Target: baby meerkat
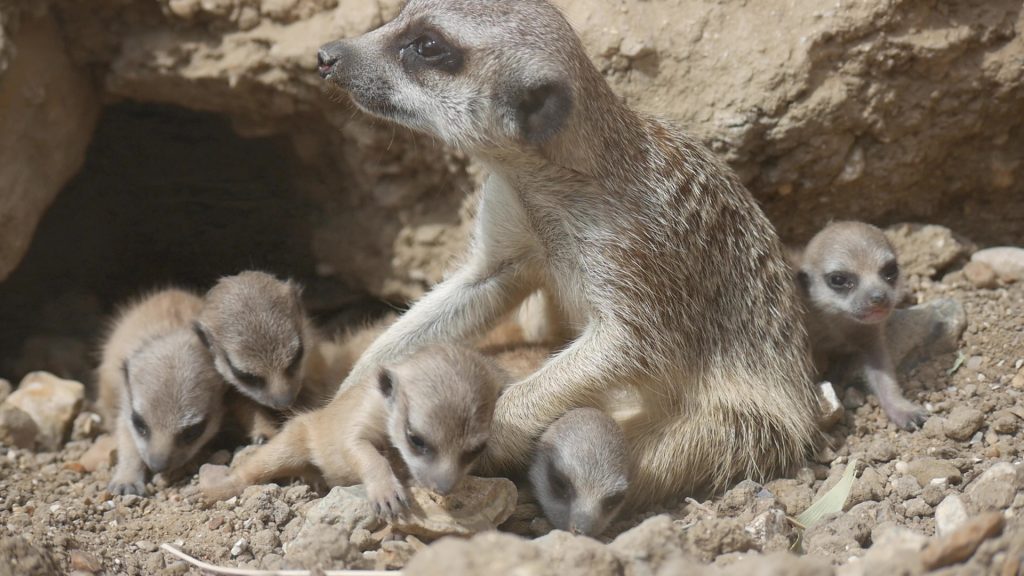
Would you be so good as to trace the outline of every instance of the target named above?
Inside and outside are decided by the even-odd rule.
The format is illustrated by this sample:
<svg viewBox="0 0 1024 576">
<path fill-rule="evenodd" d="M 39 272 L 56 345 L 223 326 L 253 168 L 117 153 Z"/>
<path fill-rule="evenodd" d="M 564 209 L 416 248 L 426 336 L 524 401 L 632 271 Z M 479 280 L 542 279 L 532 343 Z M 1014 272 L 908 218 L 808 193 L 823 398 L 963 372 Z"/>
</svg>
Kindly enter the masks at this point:
<svg viewBox="0 0 1024 576">
<path fill-rule="evenodd" d="M 915 429 L 927 419 L 928 411 L 904 398 L 900 390 L 885 339 L 885 325 L 897 301 L 900 288 L 900 273 L 895 250 L 882 231 L 871 225 L 859 222 L 838 222 L 829 225 L 812 238 L 798 259 L 798 281 L 805 297 L 807 327 L 811 338 L 813 356 L 819 372 L 830 379 L 842 380 L 847 375 L 862 376 L 869 390 L 876 395 L 883 410 L 896 425 L 904 429 Z"/>
<path fill-rule="evenodd" d="M 146 469 L 156 472 L 173 470 L 187 463 L 219 430 L 223 412 L 222 401 L 227 386 L 213 367 L 212 357 L 190 328 L 203 301 L 197 296 L 181 290 L 169 289 L 152 294 L 126 309 L 117 319 L 103 347 L 102 361 L 98 369 L 99 403 L 106 421 L 113 424 L 118 444 L 118 463 L 108 489 L 114 494 L 142 494 L 145 489 Z"/>
<path fill-rule="evenodd" d="M 372 504 L 381 516 L 396 517 L 406 505 L 406 492 L 385 453 L 396 448 L 415 482 L 441 494 L 448 494 L 468 472 L 488 442 L 494 406 L 505 379 L 492 363 L 472 349 L 450 346 L 429 347 L 399 363 L 383 367 L 375 377 L 339 394 L 332 403 L 318 410 L 297 416 L 283 427 L 279 434 L 241 463 L 232 467 L 204 465 L 200 472 L 200 487 L 208 500 L 224 499 L 236 495 L 250 485 L 305 472 L 310 464 L 319 469 L 329 486 L 363 483 Z"/>
<path fill-rule="evenodd" d="M 220 279 L 207 294 L 195 325 L 195 331 L 212 352 L 217 371 L 241 393 L 268 408 L 282 410 L 292 407 L 303 388 L 307 352 L 316 346 L 312 324 L 304 312 L 299 286 L 290 281 L 282 281 L 267 273 L 256 271 L 248 271 Z"/>
<path fill-rule="evenodd" d="M 570 411 L 553 423 L 541 437 L 529 473 L 530 484 L 546 516 L 556 528 L 588 536 L 598 537 L 615 518 L 623 506 L 629 484 L 629 464 L 624 435 L 617 423 L 600 410 L 592 408 L 579 408 Z"/>
</svg>

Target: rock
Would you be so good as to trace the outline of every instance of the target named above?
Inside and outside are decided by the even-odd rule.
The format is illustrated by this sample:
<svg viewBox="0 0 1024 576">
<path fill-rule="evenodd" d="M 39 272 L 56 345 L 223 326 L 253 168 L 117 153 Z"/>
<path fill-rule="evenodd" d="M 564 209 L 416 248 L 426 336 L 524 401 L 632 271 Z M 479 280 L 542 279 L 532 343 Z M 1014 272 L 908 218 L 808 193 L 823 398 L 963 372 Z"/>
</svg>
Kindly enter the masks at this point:
<svg viewBox="0 0 1024 576">
<path fill-rule="evenodd" d="M 610 548 L 588 537 L 576 536 L 562 530 L 556 530 L 535 540 L 534 544 L 540 548 L 543 553 L 549 560 L 549 567 L 553 574 L 565 576 L 617 576 L 623 573 L 623 565 Z"/>
<path fill-rule="evenodd" d="M 765 489 L 774 495 L 777 502 L 783 506 L 787 514 L 795 516 L 801 513 L 810 506 L 814 497 L 814 491 L 806 484 L 790 479 L 783 479 L 773 481 L 765 485 Z"/>
<path fill-rule="evenodd" d="M 11 383 L 7 379 L 0 378 L 0 404 L 2 404 L 10 394 L 13 390 Z"/>
<path fill-rule="evenodd" d="M 347 487 L 335 487 L 323 498 L 317 501 L 311 506 L 306 514 L 302 531 L 314 531 L 325 525 L 338 526 L 348 535 L 360 528 L 374 531 L 380 524 L 369 502 L 366 498 L 364 488 L 359 485 Z"/>
<path fill-rule="evenodd" d="M 954 440 L 963 441 L 970 439 L 984 425 L 984 414 L 977 409 L 962 405 L 957 405 L 945 419 L 944 427 L 944 431 L 947 437 Z"/>
<path fill-rule="evenodd" d="M 870 576 L 878 574 L 918 575 L 924 572 L 918 553 L 925 544 L 927 537 L 892 523 L 884 523 L 872 529 L 872 544 L 864 556 L 856 561 L 851 561 L 840 567 L 837 573 L 841 576 Z"/>
<path fill-rule="evenodd" d="M 2 404 L 0 408 L 0 444 L 25 449 L 35 449 L 39 429 L 34 420 L 25 411 L 13 406 Z"/>
<path fill-rule="evenodd" d="M 939 504 L 949 492 L 949 487 L 947 481 L 942 479 L 934 479 L 921 490 L 920 496 L 929 506 L 935 506 Z"/>
<path fill-rule="evenodd" d="M 935 508 L 935 515 L 936 531 L 938 536 L 948 536 L 956 530 L 966 522 L 968 518 L 967 510 L 960 496 L 956 494 L 950 494 L 944 498 L 940 504 Z"/>
<path fill-rule="evenodd" d="M 870 445 L 867 456 L 872 462 L 883 463 L 893 460 L 897 455 L 896 449 L 891 441 L 883 440 L 877 440 Z"/>
<path fill-rule="evenodd" d="M 39 429 L 37 440 L 39 448 L 46 451 L 58 451 L 70 433 L 71 426 L 83 403 L 85 390 L 81 383 L 70 380 L 64 380 L 45 372 L 31 372 L 24 377 L 16 390 L 5 400 L 5 405 L 15 406 L 32 417 Z"/>
<path fill-rule="evenodd" d="M 855 481 L 849 496 L 845 504 L 844 509 L 849 509 L 856 505 L 864 502 L 881 500 L 884 496 L 885 490 L 885 480 L 873 467 L 866 467 Z"/>
<path fill-rule="evenodd" d="M 890 484 L 894 493 L 902 500 L 906 500 L 914 497 L 920 494 L 922 490 L 916 479 L 908 475 L 895 475 L 890 479 Z"/>
<path fill-rule="evenodd" d="M 690 527 L 685 533 L 687 545 L 687 552 L 695 554 L 700 560 L 708 562 L 720 555 L 735 552 L 743 552 L 754 549 L 754 541 L 752 535 L 738 519 L 734 518 L 715 517 L 705 519 Z"/>
<path fill-rule="evenodd" d="M 953 299 L 943 298 L 903 309 L 894 310 L 886 325 L 886 336 L 894 364 L 903 372 L 907 372 L 923 362 L 937 355 L 957 350 L 960 338 L 967 325 L 966 313 L 961 303 Z"/>
<path fill-rule="evenodd" d="M 820 558 L 800 557 L 790 553 L 780 551 L 764 555 L 751 554 L 717 573 L 723 576 L 830 576 L 835 572 L 827 561 Z M 694 572 L 671 572 L 671 575 L 688 576 Z"/>
<path fill-rule="evenodd" d="M 236 541 L 231 548 L 230 552 L 230 556 L 233 558 L 237 557 L 248 550 L 248 544 L 247 540 L 243 538 Z"/>
<path fill-rule="evenodd" d="M 910 518 L 919 517 L 927 517 L 933 515 L 933 508 L 925 502 L 922 498 L 913 498 L 905 502 L 905 515 Z"/>
<path fill-rule="evenodd" d="M 496 532 L 488 532 L 474 536 L 470 540 L 451 538 L 442 539 L 415 555 L 402 572 L 403 576 L 470 576 L 480 574 L 514 574 L 544 576 L 553 576 L 557 574 L 551 567 L 549 558 L 541 552 L 539 547 L 522 538 Z"/>
<path fill-rule="evenodd" d="M 936 539 L 929 543 L 921 553 L 921 560 L 927 570 L 933 570 L 965 561 L 973 555 L 982 542 L 1001 533 L 1005 523 L 1002 513 L 990 512 L 970 519 L 958 529 L 948 536 Z"/>
<path fill-rule="evenodd" d="M 64 573 L 48 547 L 37 547 L 23 537 L 15 535 L 2 535 L 0 541 L 0 576 L 48 576 Z"/>
<path fill-rule="evenodd" d="M 844 560 L 854 553 L 860 550 L 870 542 L 871 528 L 875 524 L 861 514 L 843 513 L 835 513 L 826 516 L 805 531 L 803 537 L 803 547 L 808 555 L 819 555 Z"/>
<path fill-rule="evenodd" d="M 511 515 L 515 508 L 517 499 L 517 491 L 514 483 L 505 478 L 481 478 L 472 476 L 464 479 L 453 493 L 447 496 L 442 496 L 417 486 L 410 487 L 410 512 L 392 523 L 397 530 L 423 538 L 432 539 L 447 535 L 469 536 L 476 533 L 494 529 Z"/>
<path fill-rule="evenodd" d="M 342 566 L 358 568 L 365 566 L 363 556 L 358 549 L 349 544 L 349 534 L 341 525 L 333 524 L 317 524 L 315 529 L 304 530 L 293 540 L 284 545 L 285 565 L 291 568 L 321 569 L 325 566 Z"/>
<path fill-rule="evenodd" d="M 819 396 L 819 405 L 821 412 L 819 422 L 822 428 L 826 430 L 830 429 L 841 421 L 845 413 L 844 407 L 837 395 L 831 382 L 825 381 L 819 384 L 820 393 Z"/>
<path fill-rule="evenodd" d="M 1003 410 L 996 412 L 993 416 L 993 420 L 990 428 L 997 433 L 1002 434 L 1014 434 L 1019 430 L 1020 422 L 1020 418 L 1010 410 Z"/>
<path fill-rule="evenodd" d="M 392 540 L 383 542 L 375 557 L 375 570 L 399 570 L 404 567 L 418 550 L 414 545 L 402 540 Z"/>
<path fill-rule="evenodd" d="M 788 550 L 791 546 L 791 542 L 796 540 L 793 525 L 787 518 L 785 512 L 774 507 L 759 514 L 744 527 L 745 531 L 751 536 L 753 549 L 764 551 L 773 548 L 781 550 Z"/>
<path fill-rule="evenodd" d="M 751 480 L 743 480 L 738 484 L 723 495 L 719 505 L 719 509 L 722 514 L 733 516 L 744 510 L 752 507 L 757 495 L 762 489 L 761 485 Z"/>
<path fill-rule="evenodd" d="M 75 418 L 72 426 L 71 439 L 76 441 L 81 440 L 92 440 L 99 436 L 102 430 L 102 419 L 98 414 L 91 412 L 82 412 Z"/>
<path fill-rule="evenodd" d="M 910 462 L 907 468 L 907 473 L 914 477 L 918 484 L 925 488 L 935 479 L 942 479 L 954 484 L 959 484 L 962 479 L 960 471 L 951 463 L 947 461 L 928 457 L 923 457 Z"/>
<path fill-rule="evenodd" d="M 117 447 L 117 439 L 113 436 L 108 434 L 104 434 L 97 438 L 93 444 L 82 456 L 79 460 L 79 462 L 87 472 L 94 472 L 98 470 L 111 467 L 113 465 Z"/>
<path fill-rule="evenodd" d="M 93 555 L 89 553 L 77 550 L 73 550 L 69 554 L 70 565 L 72 570 L 89 573 L 99 573 L 102 569 L 102 563 Z"/>
<path fill-rule="evenodd" d="M 42 10 L 40 17 L 26 17 L 11 40 L 17 49 L 6 71 L 0 70 L 0 108 L 4 113 L 0 120 L 0 222 L 0 281 L 5 280 L 21 260 L 29 246 L 39 220 L 58 193 L 82 165 L 100 107 L 88 70 L 74 64 L 65 48 L 61 29 L 52 15 Z"/>
<path fill-rule="evenodd" d="M 646 519 L 640 524 L 615 538 L 610 545 L 611 550 L 627 563 L 644 563 L 653 573 L 668 561 L 679 556 L 689 556 L 688 545 L 682 529 L 667 515 L 662 514 Z"/>
<path fill-rule="evenodd" d="M 1012 504 L 1017 493 L 1024 488 L 1024 469 L 1007 462 L 999 462 L 992 466 L 968 485 L 965 491 L 965 495 L 970 498 L 971 503 L 978 507 L 982 511 L 1006 509 Z"/>
<path fill-rule="evenodd" d="M 887 235 L 899 254 L 902 275 L 906 277 L 917 276 L 931 278 L 948 269 L 956 263 L 968 259 L 969 247 L 959 240 L 949 228 L 936 225 L 899 224 L 886 230 Z"/>
<path fill-rule="evenodd" d="M 998 279 L 996 274 L 990 266 L 982 262 L 972 261 L 966 264 L 963 269 L 964 275 L 973 286 L 978 289 L 992 289 L 998 287 Z"/>
<path fill-rule="evenodd" d="M 971 256 L 971 263 L 979 263 L 989 266 L 996 275 L 1005 282 L 1018 282 L 1024 280 L 1024 247 L 1004 247 L 987 248 L 976 252 Z"/>
</svg>

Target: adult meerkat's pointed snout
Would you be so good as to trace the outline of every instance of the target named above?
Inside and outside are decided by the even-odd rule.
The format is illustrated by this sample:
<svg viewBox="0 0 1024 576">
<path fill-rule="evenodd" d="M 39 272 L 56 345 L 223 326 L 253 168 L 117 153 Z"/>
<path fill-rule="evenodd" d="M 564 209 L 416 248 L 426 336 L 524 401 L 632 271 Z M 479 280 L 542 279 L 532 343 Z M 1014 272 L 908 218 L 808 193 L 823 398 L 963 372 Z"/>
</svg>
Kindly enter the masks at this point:
<svg viewBox="0 0 1024 576">
<path fill-rule="evenodd" d="M 338 61 L 342 59 L 346 51 L 345 43 L 340 40 L 335 40 L 324 45 L 317 51 L 317 59 L 318 71 L 322 79 L 326 79 L 330 77 Z"/>
</svg>

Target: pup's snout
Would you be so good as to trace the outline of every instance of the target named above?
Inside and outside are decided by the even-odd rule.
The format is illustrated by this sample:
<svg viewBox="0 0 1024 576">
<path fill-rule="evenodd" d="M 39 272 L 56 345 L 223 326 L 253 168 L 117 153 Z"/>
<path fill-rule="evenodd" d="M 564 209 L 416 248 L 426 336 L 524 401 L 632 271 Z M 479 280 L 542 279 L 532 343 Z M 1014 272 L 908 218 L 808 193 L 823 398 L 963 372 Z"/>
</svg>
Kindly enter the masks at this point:
<svg viewBox="0 0 1024 576">
<path fill-rule="evenodd" d="M 324 45 L 318 50 L 317 55 L 318 70 L 321 77 L 326 79 L 331 73 L 335 65 L 341 58 L 344 52 L 343 42 L 339 41 L 334 41 Z"/>
</svg>

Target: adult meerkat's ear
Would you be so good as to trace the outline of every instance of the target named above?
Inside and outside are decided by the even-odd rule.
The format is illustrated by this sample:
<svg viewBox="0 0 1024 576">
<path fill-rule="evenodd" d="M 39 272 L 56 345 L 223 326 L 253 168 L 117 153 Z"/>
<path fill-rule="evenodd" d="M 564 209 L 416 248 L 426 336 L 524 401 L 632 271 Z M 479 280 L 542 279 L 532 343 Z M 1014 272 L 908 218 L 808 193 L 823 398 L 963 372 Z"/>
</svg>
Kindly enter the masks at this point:
<svg viewBox="0 0 1024 576">
<path fill-rule="evenodd" d="M 523 84 L 513 87 L 509 92 L 508 104 L 518 136 L 531 145 L 541 145 L 547 142 L 566 125 L 574 104 L 571 86 L 562 78 L 539 78 L 526 80 Z"/>
</svg>

